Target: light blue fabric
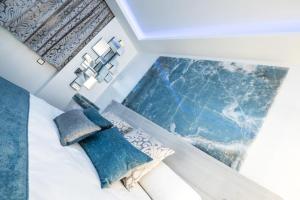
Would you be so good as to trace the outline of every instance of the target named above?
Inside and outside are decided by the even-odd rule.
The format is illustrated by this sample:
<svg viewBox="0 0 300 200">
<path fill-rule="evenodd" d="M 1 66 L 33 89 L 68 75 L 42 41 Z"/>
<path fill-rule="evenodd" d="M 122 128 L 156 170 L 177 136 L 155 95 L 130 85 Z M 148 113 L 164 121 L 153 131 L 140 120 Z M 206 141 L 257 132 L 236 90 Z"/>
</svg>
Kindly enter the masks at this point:
<svg viewBox="0 0 300 200">
<path fill-rule="evenodd" d="M 135 167 L 151 161 L 152 159 L 129 143 L 122 135 L 117 128 L 111 128 L 97 133 L 79 142 L 89 157 L 97 171 L 99 176 L 102 189 L 107 187 L 114 182 L 120 180 L 127 172 Z"/>
<path fill-rule="evenodd" d="M 81 140 L 98 131 L 102 129 L 97 125 L 88 119 L 83 112 L 83 110 L 72 110 L 67 112 L 66 112 L 56 117 L 54 120 L 56 124 L 59 131 L 60 137 L 60 142 L 63 146 L 67 146 L 76 143 Z"/>
<path fill-rule="evenodd" d="M 28 200 L 28 125 L 29 103 L 29 93 L 25 90 L 15 85 L 0 77 L 0 200 Z"/>
</svg>

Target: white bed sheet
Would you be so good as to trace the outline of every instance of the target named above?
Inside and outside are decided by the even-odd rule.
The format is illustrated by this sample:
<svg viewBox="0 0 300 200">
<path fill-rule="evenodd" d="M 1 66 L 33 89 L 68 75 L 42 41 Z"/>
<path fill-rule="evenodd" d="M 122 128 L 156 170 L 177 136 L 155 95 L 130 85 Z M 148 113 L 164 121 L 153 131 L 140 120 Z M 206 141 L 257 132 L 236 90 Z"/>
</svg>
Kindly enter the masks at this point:
<svg viewBox="0 0 300 200">
<path fill-rule="evenodd" d="M 60 145 L 58 137 L 58 131 L 53 120 L 58 115 L 63 112 L 44 101 L 32 95 L 30 97 L 30 107 L 28 131 L 29 149 L 29 200 L 81 200 L 85 199 L 92 200 L 148 200 L 150 199 L 141 187 L 137 187 L 132 191 L 128 192 L 119 181 L 107 189 L 101 189 L 99 179 L 95 169 L 87 156 L 81 147 L 77 144 L 66 147 Z"/>
<path fill-rule="evenodd" d="M 165 164 L 162 162 L 148 174 L 143 177 L 140 181 L 140 185 L 144 188 L 151 197 L 156 200 L 201 200 L 201 198 L 198 193 L 197 193 L 180 177 L 171 169 Z"/>
</svg>

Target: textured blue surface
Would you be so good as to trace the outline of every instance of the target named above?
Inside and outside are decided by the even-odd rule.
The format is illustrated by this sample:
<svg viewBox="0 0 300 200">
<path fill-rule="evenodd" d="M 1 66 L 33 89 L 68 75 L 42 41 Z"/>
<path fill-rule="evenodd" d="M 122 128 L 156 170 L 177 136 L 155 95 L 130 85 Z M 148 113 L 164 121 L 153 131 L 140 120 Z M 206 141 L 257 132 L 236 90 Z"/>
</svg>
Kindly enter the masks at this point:
<svg viewBox="0 0 300 200">
<path fill-rule="evenodd" d="M 25 90 L 11 83 L 0 77 L 0 200 L 28 200 L 28 130 L 29 98 L 29 93 Z"/>
<path fill-rule="evenodd" d="M 244 64 L 229 62 L 225 62 L 202 60 L 196 60 L 180 58 L 160 57 L 124 101 L 123 104 L 154 122 L 164 128 L 180 136 L 202 150 L 231 167 L 237 169 L 239 168 L 248 147 L 258 133 L 260 128 L 281 83 L 287 73 L 287 69 L 270 66 Z"/>
<path fill-rule="evenodd" d="M 100 128 L 101 126 L 101 130 L 104 130 L 112 127 L 113 125 L 112 123 L 100 115 L 98 111 L 95 108 L 91 107 L 89 108 L 83 110 L 83 111 L 86 117 L 90 120 L 95 124 L 99 126 Z"/>
<path fill-rule="evenodd" d="M 107 187 L 114 182 L 120 180 L 127 172 L 135 167 L 146 163 L 151 161 L 152 159 L 129 143 L 122 135 L 117 128 L 111 128 L 99 132 L 79 142 L 91 160 L 94 166 L 98 173 L 102 189 Z"/>
</svg>

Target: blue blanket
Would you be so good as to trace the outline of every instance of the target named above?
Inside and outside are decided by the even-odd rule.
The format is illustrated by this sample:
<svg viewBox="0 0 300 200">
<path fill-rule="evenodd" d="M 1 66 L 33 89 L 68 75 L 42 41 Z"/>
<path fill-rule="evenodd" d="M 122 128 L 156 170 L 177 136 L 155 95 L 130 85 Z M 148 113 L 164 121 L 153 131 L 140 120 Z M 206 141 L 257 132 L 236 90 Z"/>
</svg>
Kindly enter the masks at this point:
<svg viewBox="0 0 300 200">
<path fill-rule="evenodd" d="M 30 94 L 27 91 L 15 85 L 0 77 L 0 200 L 24 200 L 28 199 L 28 125 L 29 103 Z"/>
</svg>

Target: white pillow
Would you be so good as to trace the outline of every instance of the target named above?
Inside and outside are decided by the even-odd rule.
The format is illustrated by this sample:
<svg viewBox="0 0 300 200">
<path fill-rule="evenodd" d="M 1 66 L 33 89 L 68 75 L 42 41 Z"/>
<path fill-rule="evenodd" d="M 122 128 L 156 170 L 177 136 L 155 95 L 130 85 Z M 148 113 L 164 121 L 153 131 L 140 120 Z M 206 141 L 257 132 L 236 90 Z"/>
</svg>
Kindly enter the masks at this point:
<svg viewBox="0 0 300 200">
<path fill-rule="evenodd" d="M 148 194 L 152 199 L 159 200 L 202 200 L 199 194 L 193 190 L 194 189 L 190 186 L 171 169 L 165 164 L 162 162 L 149 173 L 142 178 L 139 182 L 142 187 Z"/>
<path fill-rule="evenodd" d="M 138 149 L 153 159 L 151 162 L 142 165 L 137 167 L 130 171 L 130 173 L 126 175 L 126 177 L 122 179 L 122 181 L 125 187 L 129 190 L 135 186 L 140 179 L 154 168 L 164 159 L 174 153 L 175 152 L 171 149 L 162 145 L 162 144 L 142 130 L 134 130 L 123 136 L 133 145 Z"/>
<path fill-rule="evenodd" d="M 117 116 L 110 112 L 105 112 L 107 113 L 102 113 L 101 115 L 112 123 L 114 127 L 118 128 L 118 129 L 121 133 L 126 134 L 133 130 L 133 128 L 126 122 Z"/>
</svg>

